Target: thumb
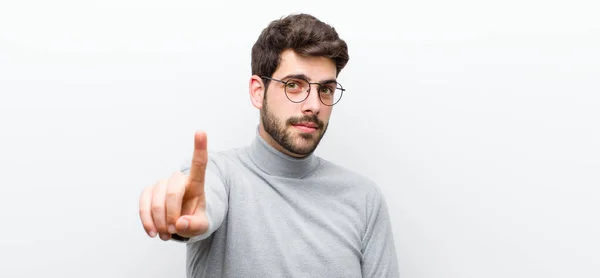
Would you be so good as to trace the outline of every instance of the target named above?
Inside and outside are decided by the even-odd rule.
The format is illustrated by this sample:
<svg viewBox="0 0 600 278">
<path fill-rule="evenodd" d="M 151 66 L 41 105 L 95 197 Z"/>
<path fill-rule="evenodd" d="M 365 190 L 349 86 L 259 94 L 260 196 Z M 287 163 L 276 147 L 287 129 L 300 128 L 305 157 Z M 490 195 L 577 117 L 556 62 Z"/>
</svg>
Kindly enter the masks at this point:
<svg viewBox="0 0 600 278">
<path fill-rule="evenodd" d="M 188 215 L 182 216 L 177 220 L 176 225 L 176 230 L 178 235 L 185 237 L 192 237 L 200 235 L 204 233 L 208 230 L 208 220 L 204 214 L 197 215 Z"/>
</svg>

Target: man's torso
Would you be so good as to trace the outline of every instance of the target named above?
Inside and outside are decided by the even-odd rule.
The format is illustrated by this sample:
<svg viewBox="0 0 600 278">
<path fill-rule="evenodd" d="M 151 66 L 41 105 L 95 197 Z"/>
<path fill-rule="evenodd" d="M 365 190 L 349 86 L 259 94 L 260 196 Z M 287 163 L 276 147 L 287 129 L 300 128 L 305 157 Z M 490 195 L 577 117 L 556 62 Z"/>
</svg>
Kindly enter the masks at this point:
<svg viewBox="0 0 600 278">
<path fill-rule="evenodd" d="M 212 154 L 211 159 L 220 170 L 222 178 L 228 188 L 228 211 L 222 224 L 211 236 L 201 242 L 188 243 L 188 277 L 361 277 L 362 238 L 365 232 L 368 212 L 368 200 L 375 192 L 373 183 L 354 173 L 319 158 L 317 167 L 301 179 L 269 174 L 261 170 L 244 148 Z"/>
</svg>

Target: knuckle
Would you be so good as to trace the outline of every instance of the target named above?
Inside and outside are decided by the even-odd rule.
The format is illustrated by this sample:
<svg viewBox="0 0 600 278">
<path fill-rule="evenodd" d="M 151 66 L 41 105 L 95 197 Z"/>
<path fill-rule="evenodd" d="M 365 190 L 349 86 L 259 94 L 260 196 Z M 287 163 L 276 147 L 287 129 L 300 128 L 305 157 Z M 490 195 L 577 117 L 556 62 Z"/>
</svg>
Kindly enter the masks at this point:
<svg viewBox="0 0 600 278">
<path fill-rule="evenodd" d="M 175 224 L 177 220 L 177 217 L 173 214 L 168 214 L 166 219 L 167 223 L 171 224 Z"/>
<path fill-rule="evenodd" d="M 176 192 L 172 190 L 171 190 L 166 193 L 166 199 L 170 201 L 174 201 L 176 200 L 178 196 L 177 192 Z"/>
<path fill-rule="evenodd" d="M 160 214 L 160 213 L 164 212 L 164 206 L 160 205 L 153 205 L 151 209 L 152 213 L 156 214 Z"/>
<path fill-rule="evenodd" d="M 189 179 L 190 182 L 193 183 L 204 183 L 204 177 L 202 176 L 190 176 Z"/>
<path fill-rule="evenodd" d="M 200 166 L 202 167 L 206 165 L 207 164 L 207 160 L 203 158 L 198 157 L 195 157 L 192 159 L 192 163 L 196 166 Z"/>
</svg>

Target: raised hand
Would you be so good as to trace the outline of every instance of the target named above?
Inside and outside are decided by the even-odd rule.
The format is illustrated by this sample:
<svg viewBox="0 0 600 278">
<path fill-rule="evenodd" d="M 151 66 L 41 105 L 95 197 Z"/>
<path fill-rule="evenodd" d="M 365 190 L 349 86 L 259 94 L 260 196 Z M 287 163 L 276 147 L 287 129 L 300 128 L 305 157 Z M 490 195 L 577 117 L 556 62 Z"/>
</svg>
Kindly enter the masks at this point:
<svg viewBox="0 0 600 278">
<path fill-rule="evenodd" d="M 158 235 L 164 240 L 170 240 L 172 233 L 189 238 L 206 232 L 208 228 L 208 221 L 205 212 L 206 207 L 204 186 L 206 167 L 208 159 L 207 148 L 207 138 L 206 133 L 200 131 L 195 133 L 194 151 L 189 174 L 185 175 L 180 172 L 173 173 L 170 178 L 158 181 L 155 185 L 145 188 L 140 196 L 139 211 L 142 224 L 147 234 L 151 237 Z"/>
</svg>

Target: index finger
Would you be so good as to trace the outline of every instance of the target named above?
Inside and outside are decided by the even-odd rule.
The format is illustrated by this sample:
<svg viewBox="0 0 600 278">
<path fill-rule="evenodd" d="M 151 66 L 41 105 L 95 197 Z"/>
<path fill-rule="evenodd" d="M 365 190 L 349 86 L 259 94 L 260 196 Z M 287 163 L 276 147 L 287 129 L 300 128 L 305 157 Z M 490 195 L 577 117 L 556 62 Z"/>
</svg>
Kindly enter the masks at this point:
<svg viewBox="0 0 600 278">
<path fill-rule="evenodd" d="M 194 151 L 192 159 L 191 164 L 189 175 L 191 189 L 199 194 L 204 192 L 204 188 L 205 174 L 208 157 L 207 150 L 207 137 L 206 133 L 202 131 L 199 131 L 195 133 Z"/>
</svg>

